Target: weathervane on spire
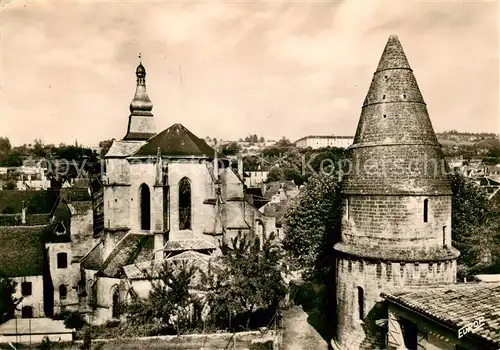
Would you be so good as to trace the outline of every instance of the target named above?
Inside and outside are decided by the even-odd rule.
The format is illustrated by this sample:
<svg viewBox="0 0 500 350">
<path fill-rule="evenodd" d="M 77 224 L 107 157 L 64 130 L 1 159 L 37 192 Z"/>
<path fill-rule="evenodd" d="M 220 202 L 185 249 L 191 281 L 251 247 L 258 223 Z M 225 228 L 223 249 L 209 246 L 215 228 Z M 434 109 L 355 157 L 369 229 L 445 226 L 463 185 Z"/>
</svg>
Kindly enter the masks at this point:
<svg viewBox="0 0 500 350">
<path fill-rule="evenodd" d="M 142 54 L 140 53 L 139 52 L 138 56 L 140 63 L 141 65 L 142 63 Z"/>
</svg>

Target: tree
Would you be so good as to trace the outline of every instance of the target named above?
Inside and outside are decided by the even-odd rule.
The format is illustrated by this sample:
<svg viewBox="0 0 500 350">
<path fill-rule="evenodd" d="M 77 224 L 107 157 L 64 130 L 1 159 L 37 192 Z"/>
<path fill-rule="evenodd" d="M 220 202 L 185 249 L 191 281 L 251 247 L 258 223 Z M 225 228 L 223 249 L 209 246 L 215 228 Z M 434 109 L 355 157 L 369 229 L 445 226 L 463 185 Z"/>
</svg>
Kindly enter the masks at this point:
<svg viewBox="0 0 500 350">
<path fill-rule="evenodd" d="M 239 233 L 237 237 L 232 238 L 229 242 L 222 242 L 221 249 L 222 254 L 211 266 L 208 273 L 203 273 L 202 281 L 207 293 L 207 301 L 211 308 L 210 315 L 216 319 L 226 319 L 234 315 L 234 320 L 243 319 L 245 329 L 249 329 L 251 320 L 257 310 L 268 310 L 277 311 L 288 290 L 282 276 L 282 251 L 276 242 L 274 233 L 265 236 L 261 242 L 259 238 L 252 239 L 245 235 Z"/>
<path fill-rule="evenodd" d="M 0 275 L 0 323 L 2 323 L 13 317 L 16 309 L 17 305 L 21 302 L 22 298 L 16 298 L 13 296 L 16 290 L 17 283 L 6 276 Z"/>
<path fill-rule="evenodd" d="M 264 143 L 265 142 L 265 138 L 261 136 L 259 139 L 260 144 L 261 143 Z"/>
<path fill-rule="evenodd" d="M 100 149 L 100 153 L 99 154 L 102 159 L 105 155 L 106 155 L 110 148 L 112 144 L 115 139 L 113 138 L 111 139 L 100 141 L 98 145 Z"/>
<path fill-rule="evenodd" d="M 269 171 L 267 179 L 268 182 L 282 181 L 284 178 L 284 172 L 282 168 L 278 167 L 274 167 L 269 170 Z"/>
<path fill-rule="evenodd" d="M 153 317 L 176 328 L 178 334 L 182 328 L 190 326 L 190 306 L 199 302 L 197 297 L 189 292 L 192 287 L 193 278 L 198 269 L 195 265 L 189 264 L 184 261 L 178 263 L 165 261 L 158 272 L 158 276 L 152 279 L 152 288 L 149 294 L 149 306 Z"/>
<path fill-rule="evenodd" d="M 461 253 L 459 260 L 459 264 L 466 275 L 470 273 L 478 273 L 482 270 L 486 269 L 495 264 L 499 263 L 498 258 L 500 251 L 500 215 L 492 209 L 492 204 L 488 200 L 487 194 L 476 184 L 459 173 L 456 173 L 450 176 L 453 195 L 452 200 L 452 236 L 453 244 Z"/>
<path fill-rule="evenodd" d="M 8 157 L 11 150 L 11 146 L 10 141 L 7 137 L 0 137 L 0 164 L 6 161 Z"/>
<path fill-rule="evenodd" d="M 241 150 L 241 146 L 236 142 L 231 142 L 227 144 L 226 144 L 221 147 L 221 152 L 223 155 L 230 156 L 239 154 Z"/>
<path fill-rule="evenodd" d="M 283 246 L 287 254 L 297 269 L 302 270 L 306 279 L 317 277 L 321 279 L 325 276 L 329 276 L 334 265 L 332 260 L 334 243 L 339 241 L 340 237 L 340 189 L 338 177 L 334 174 L 321 173 L 312 176 L 297 196 L 289 202 L 284 219 L 284 235 Z"/>
<path fill-rule="evenodd" d="M 284 136 L 280 139 L 280 140 L 276 142 L 275 147 L 293 147 L 293 145 L 290 141 L 289 139 Z"/>
<path fill-rule="evenodd" d="M 64 324 L 66 328 L 79 330 L 83 328 L 84 325 L 85 327 L 86 322 L 78 311 L 71 311 L 66 314 L 64 318 Z"/>
</svg>

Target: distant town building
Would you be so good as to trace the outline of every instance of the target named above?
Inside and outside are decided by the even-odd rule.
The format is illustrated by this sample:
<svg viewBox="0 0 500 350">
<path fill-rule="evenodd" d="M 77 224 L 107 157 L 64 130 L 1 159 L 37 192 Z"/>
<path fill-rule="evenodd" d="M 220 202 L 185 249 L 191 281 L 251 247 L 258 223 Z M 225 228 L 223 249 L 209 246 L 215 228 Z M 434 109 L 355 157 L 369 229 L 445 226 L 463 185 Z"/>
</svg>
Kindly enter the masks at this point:
<svg viewBox="0 0 500 350">
<path fill-rule="evenodd" d="M 341 148 L 346 148 L 353 144 L 354 137 L 350 136 L 318 136 L 310 135 L 300 139 L 295 142 L 296 147 L 301 148 L 306 148 L 310 147 L 314 149 L 330 147 Z"/>
<path fill-rule="evenodd" d="M 246 187 L 259 187 L 264 183 L 266 182 L 269 174 L 269 170 L 265 170 L 259 169 L 260 170 L 245 171 L 245 175 L 244 179 Z"/>
</svg>

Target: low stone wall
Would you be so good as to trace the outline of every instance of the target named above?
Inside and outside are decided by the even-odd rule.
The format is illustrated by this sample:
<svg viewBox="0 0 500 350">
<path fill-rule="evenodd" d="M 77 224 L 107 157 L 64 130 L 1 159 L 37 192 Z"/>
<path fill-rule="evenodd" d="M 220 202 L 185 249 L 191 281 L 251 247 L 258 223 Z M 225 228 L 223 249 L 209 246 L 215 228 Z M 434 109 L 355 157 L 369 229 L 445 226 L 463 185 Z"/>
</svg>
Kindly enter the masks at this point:
<svg viewBox="0 0 500 350">
<path fill-rule="evenodd" d="M 276 338 L 274 330 L 264 333 L 256 331 L 250 332 L 226 333 L 204 334 L 198 334 L 174 336 L 161 336 L 149 337 L 127 338 L 103 339 L 96 339 L 92 340 L 93 347 L 104 342 L 102 349 L 121 349 L 125 343 L 128 349 L 140 349 L 153 347 L 160 349 L 206 349 L 204 350 L 213 349 L 251 349 L 253 344 L 259 343 L 274 342 L 282 338 L 280 332 L 278 332 Z M 82 340 L 75 343 L 81 344 Z"/>
</svg>

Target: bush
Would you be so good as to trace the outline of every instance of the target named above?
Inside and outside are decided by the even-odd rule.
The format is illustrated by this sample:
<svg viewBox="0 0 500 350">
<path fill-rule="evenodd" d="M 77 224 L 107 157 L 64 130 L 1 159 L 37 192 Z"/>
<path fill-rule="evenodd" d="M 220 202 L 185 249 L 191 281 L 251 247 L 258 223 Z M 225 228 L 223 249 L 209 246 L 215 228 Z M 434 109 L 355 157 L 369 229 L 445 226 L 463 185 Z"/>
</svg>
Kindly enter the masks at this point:
<svg viewBox="0 0 500 350">
<path fill-rule="evenodd" d="M 49 350 L 53 348 L 54 344 L 52 343 L 48 337 L 44 337 L 38 348 L 39 349 L 45 350 Z"/>
<path fill-rule="evenodd" d="M 65 327 L 69 329 L 75 329 L 77 330 L 82 329 L 86 322 L 80 314 L 80 313 L 76 311 L 68 312 L 63 311 L 59 316 L 59 317 L 63 317 Z"/>
</svg>

